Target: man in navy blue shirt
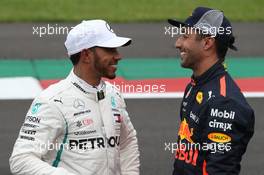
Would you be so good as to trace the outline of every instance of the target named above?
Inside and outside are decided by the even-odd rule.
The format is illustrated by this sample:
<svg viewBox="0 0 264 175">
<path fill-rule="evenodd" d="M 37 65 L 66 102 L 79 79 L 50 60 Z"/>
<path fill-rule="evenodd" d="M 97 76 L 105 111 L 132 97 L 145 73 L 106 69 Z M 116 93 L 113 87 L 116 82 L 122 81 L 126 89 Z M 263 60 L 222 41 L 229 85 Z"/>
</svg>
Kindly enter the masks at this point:
<svg viewBox="0 0 264 175">
<path fill-rule="evenodd" d="M 186 87 L 180 111 L 181 122 L 178 134 L 178 147 L 175 154 L 175 158 L 173 175 L 237 175 L 240 171 L 240 164 L 242 157 L 246 150 L 248 143 L 254 132 L 254 112 L 247 102 L 237 85 L 226 70 L 223 64 L 228 49 L 238 50 L 234 45 L 235 40 L 230 22 L 224 15 L 222 11 L 203 7 L 198 7 L 193 12 L 184 22 L 169 19 L 168 22 L 179 29 L 180 35 L 176 42 L 176 48 L 180 50 L 181 64 L 182 67 L 192 69 L 193 73 L 191 82 Z"/>
</svg>

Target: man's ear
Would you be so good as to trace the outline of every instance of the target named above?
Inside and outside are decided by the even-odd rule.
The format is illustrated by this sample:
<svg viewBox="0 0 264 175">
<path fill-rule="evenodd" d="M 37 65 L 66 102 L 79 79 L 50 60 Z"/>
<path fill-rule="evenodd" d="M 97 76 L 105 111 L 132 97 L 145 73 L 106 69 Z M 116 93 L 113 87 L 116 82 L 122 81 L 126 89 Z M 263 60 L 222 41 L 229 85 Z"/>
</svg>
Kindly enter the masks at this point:
<svg viewBox="0 0 264 175">
<path fill-rule="evenodd" d="M 92 53 L 90 49 L 85 49 L 81 51 L 80 60 L 80 61 L 84 63 L 88 63 L 88 65 L 91 61 L 91 57 L 92 55 L 91 56 Z"/>
<path fill-rule="evenodd" d="M 215 42 L 215 38 L 213 37 L 208 37 L 204 38 L 204 50 L 208 50 L 213 47 Z"/>
</svg>

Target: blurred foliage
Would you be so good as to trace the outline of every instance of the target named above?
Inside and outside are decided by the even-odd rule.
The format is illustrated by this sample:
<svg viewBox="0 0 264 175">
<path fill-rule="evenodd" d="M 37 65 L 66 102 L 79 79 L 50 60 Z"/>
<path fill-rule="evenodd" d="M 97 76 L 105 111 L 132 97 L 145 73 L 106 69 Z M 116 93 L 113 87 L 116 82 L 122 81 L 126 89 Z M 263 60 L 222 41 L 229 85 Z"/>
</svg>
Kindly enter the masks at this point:
<svg viewBox="0 0 264 175">
<path fill-rule="evenodd" d="M 115 22 L 142 22 L 163 21 L 169 18 L 185 19 L 192 11 L 196 6 L 205 6 L 223 10 L 226 16 L 233 21 L 264 21 L 264 0 L 125 0 L 49 0 L 0 0 L 0 22 L 47 22 L 49 21 L 58 22 L 79 21 L 85 19 L 92 19 L 99 18 Z"/>
</svg>

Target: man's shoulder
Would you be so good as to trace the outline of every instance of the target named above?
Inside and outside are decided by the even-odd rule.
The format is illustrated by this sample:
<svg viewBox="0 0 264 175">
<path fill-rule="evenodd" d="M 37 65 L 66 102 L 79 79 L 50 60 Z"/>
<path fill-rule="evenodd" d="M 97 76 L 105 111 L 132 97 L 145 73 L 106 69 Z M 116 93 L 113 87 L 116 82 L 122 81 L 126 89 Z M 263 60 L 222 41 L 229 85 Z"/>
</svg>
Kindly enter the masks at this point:
<svg viewBox="0 0 264 175">
<path fill-rule="evenodd" d="M 249 104 L 248 104 L 246 99 L 241 91 L 239 87 L 233 79 L 229 74 L 227 71 L 225 74 L 216 77 L 207 83 L 203 88 L 204 98 L 207 99 L 208 103 L 212 106 L 225 106 L 231 108 L 238 108 L 243 111 L 248 111 L 246 112 L 252 111 L 252 109 Z"/>
<path fill-rule="evenodd" d="M 207 94 L 210 96 L 212 94 L 217 97 L 224 96 L 222 97 L 232 98 L 236 101 L 237 100 L 238 102 L 245 101 L 245 100 L 244 96 L 236 82 L 233 79 L 228 72 L 225 73 L 215 77 L 209 81 L 205 84 L 204 84 L 202 88 L 204 92 L 208 92 Z"/>
<path fill-rule="evenodd" d="M 246 99 L 242 91 L 238 85 L 230 75 L 228 72 L 225 77 L 226 89 L 226 97 L 238 104 L 242 104 L 241 105 L 246 107 L 251 108 Z"/>
<path fill-rule="evenodd" d="M 51 85 L 47 88 L 42 91 L 37 98 L 42 99 L 48 101 L 52 99 L 58 95 L 62 93 L 71 87 L 69 82 L 65 79 L 64 80 L 60 80 L 60 81 L 56 83 Z"/>
</svg>

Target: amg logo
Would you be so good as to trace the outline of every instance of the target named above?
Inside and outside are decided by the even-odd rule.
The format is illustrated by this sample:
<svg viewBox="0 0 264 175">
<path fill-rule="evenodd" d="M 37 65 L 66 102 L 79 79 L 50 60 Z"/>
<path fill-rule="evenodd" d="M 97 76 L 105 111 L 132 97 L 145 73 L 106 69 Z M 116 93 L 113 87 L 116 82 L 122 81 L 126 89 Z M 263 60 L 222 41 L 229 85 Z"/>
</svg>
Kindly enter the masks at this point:
<svg viewBox="0 0 264 175">
<path fill-rule="evenodd" d="M 217 109 L 212 108 L 211 111 L 211 116 L 216 117 L 228 119 L 234 119 L 235 115 L 235 112 L 233 111 L 227 112 L 226 110 L 222 111 L 221 111 Z"/>
<path fill-rule="evenodd" d="M 74 112 L 74 116 L 82 115 L 83 114 L 90 113 L 92 111 L 90 110 L 86 110 L 84 111 L 79 112 L 75 113 Z"/>
</svg>

